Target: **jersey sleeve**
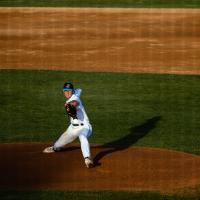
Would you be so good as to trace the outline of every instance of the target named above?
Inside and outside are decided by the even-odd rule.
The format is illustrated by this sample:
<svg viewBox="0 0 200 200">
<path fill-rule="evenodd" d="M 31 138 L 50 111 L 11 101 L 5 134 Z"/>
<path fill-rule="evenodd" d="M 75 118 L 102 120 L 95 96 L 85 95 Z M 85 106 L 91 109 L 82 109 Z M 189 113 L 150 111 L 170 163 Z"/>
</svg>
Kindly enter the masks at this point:
<svg viewBox="0 0 200 200">
<path fill-rule="evenodd" d="M 73 94 L 70 99 L 67 100 L 66 103 L 71 103 L 69 102 L 78 101 L 76 102 L 80 103 L 80 99 L 77 95 Z"/>
<path fill-rule="evenodd" d="M 80 98 L 82 91 L 82 89 L 75 89 L 75 90 L 74 94 L 78 97 Z"/>
</svg>

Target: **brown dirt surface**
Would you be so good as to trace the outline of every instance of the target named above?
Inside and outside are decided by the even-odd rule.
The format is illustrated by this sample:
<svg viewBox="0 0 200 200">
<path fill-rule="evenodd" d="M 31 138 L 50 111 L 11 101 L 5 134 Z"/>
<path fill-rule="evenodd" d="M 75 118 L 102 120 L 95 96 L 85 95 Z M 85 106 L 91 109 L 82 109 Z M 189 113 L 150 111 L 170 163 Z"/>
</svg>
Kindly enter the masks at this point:
<svg viewBox="0 0 200 200">
<path fill-rule="evenodd" d="M 200 74 L 200 9 L 121 9 L 99 8 L 0 8 L 0 69 L 46 69 L 78 71 L 105 71 L 159 73 Z"/>
<path fill-rule="evenodd" d="M 1 161 L 0 170 L 0 189 L 34 190 L 37 189 L 76 190 L 117 190 L 140 191 L 158 191 L 162 193 L 168 193 L 187 188 L 192 188 L 200 184 L 200 157 L 185 153 L 167 150 L 153 148 L 133 147 L 122 150 L 115 150 L 108 148 L 97 146 L 92 146 L 92 152 L 95 159 L 96 167 L 89 169 L 85 167 L 79 146 L 69 146 L 65 151 L 51 154 L 45 154 L 41 151 L 49 144 L 32 143 L 34 144 L 0 144 L 0 157 Z"/>
</svg>

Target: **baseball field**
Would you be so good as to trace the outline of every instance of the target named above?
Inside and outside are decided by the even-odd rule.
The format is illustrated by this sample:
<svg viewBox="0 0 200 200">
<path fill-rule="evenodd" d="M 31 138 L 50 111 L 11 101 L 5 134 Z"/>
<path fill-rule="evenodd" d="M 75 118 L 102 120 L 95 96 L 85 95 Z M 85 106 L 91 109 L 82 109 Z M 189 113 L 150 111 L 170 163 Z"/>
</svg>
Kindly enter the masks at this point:
<svg viewBox="0 0 200 200">
<path fill-rule="evenodd" d="M 8 1 L 0 1 L 0 80 L 0 121 L 1 125 L 0 138 L 0 199 L 155 199 L 199 199 L 200 193 L 200 134 L 200 83 L 200 1 L 195 0 L 191 1 L 138 0 L 116 1 L 27 1 Z M 67 127 L 68 123 L 63 105 L 65 101 L 62 92 L 62 86 L 65 81 L 72 81 L 76 87 L 83 89 L 82 99 L 93 127 L 93 134 L 90 139 L 92 153 L 95 164 L 94 168 L 89 169 L 85 168 L 78 141 L 71 144 L 65 151 L 47 155 L 42 153 L 43 149 L 53 143 Z"/>
</svg>

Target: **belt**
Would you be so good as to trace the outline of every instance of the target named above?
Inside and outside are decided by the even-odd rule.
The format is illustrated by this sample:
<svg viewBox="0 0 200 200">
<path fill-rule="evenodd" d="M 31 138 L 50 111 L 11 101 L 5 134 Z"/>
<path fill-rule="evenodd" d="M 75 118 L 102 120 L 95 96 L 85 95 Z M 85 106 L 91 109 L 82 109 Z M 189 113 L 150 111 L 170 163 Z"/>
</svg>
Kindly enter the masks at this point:
<svg viewBox="0 0 200 200">
<path fill-rule="evenodd" d="M 74 126 L 83 126 L 85 124 L 81 123 L 79 124 L 71 124 Z"/>
</svg>

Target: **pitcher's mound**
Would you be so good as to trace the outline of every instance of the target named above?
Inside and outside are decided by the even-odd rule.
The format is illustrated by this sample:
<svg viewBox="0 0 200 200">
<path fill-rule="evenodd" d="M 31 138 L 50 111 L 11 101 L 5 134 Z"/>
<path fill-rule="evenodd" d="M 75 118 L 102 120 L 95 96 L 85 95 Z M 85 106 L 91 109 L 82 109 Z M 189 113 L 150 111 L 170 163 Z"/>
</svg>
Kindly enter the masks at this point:
<svg viewBox="0 0 200 200">
<path fill-rule="evenodd" d="M 194 187 L 200 183 L 200 157 L 185 153 L 152 148 L 148 148 L 134 147 L 123 150 L 93 146 L 92 149 L 93 157 L 95 157 L 96 167 L 87 170 L 84 163 L 79 146 L 71 146 L 65 151 L 57 153 L 47 154 L 41 152 L 48 144 L 0 144 L 0 157 L 1 161 L 0 170 L 0 189 L 43 189 L 66 190 L 118 190 L 141 191 L 149 191 L 172 192 L 176 190 L 190 187 Z"/>
</svg>

